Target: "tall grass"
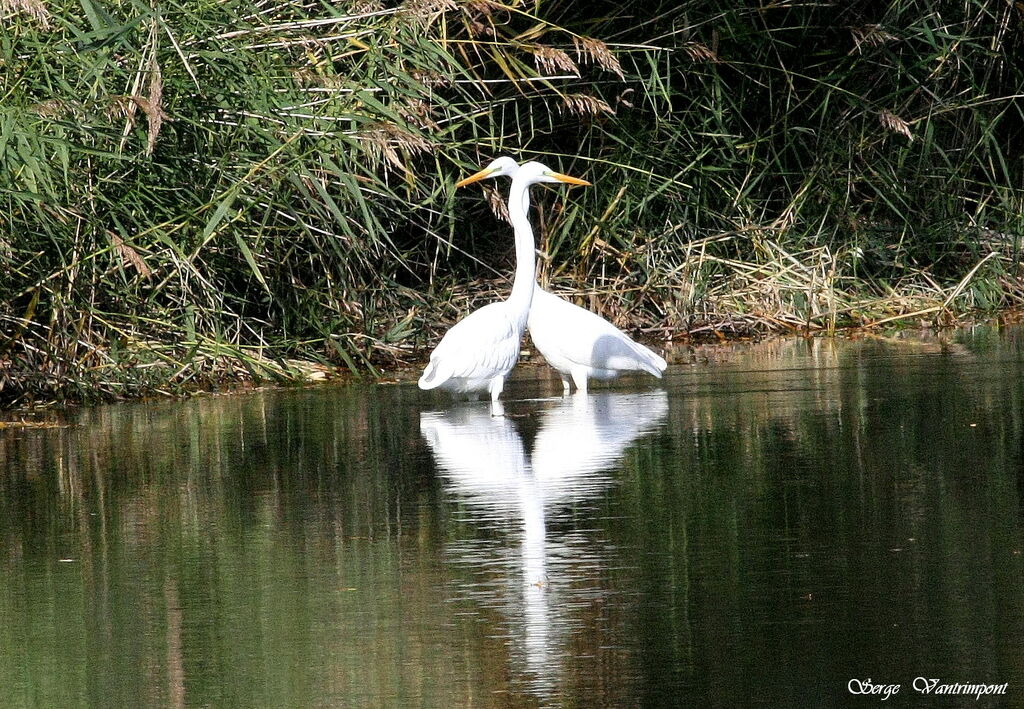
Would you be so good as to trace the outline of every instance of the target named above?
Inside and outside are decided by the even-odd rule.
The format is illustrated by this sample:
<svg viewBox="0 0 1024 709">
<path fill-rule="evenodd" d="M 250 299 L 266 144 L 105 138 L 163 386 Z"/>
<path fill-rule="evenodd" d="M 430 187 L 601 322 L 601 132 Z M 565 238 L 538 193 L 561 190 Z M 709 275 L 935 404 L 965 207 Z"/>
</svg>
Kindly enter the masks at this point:
<svg viewBox="0 0 1024 709">
<path fill-rule="evenodd" d="M 491 0 L 319 3 L 0 0 L 2 87 L 0 110 L 0 382 L 0 400 L 129 395 L 215 384 L 220 378 L 305 379 L 329 364 L 360 373 L 411 359 L 464 309 L 505 287 L 512 250 L 494 200 L 451 191 L 455 177 L 500 153 L 539 158 L 596 182 L 596 188 L 540 197 L 541 280 L 628 326 L 663 335 L 707 330 L 839 327 L 905 317 L 944 318 L 973 309 L 993 310 L 1021 301 L 1020 234 L 1024 232 L 1024 71 L 1020 61 L 1024 13 L 1012 2 L 669 3 L 502 3 Z"/>
</svg>

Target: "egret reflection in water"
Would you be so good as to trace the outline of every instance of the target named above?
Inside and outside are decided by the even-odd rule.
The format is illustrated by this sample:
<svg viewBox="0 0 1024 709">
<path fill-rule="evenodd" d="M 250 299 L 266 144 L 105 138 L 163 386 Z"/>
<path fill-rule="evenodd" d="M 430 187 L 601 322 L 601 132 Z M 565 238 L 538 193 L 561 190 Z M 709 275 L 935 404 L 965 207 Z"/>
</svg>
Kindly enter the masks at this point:
<svg viewBox="0 0 1024 709">
<path fill-rule="evenodd" d="M 486 407 L 471 404 L 445 412 L 421 412 L 420 429 L 435 458 L 439 472 L 449 491 L 466 503 L 466 518 L 477 526 L 496 528 L 519 536 L 518 559 L 508 545 L 489 539 L 454 542 L 449 550 L 458 565 L 473 570 L 476 580 L 459 589 L 481 606 L 498 607 L 519 630 L 510 634 L 514 658 L 521 657 L 532 680 L 529 689 L 542 696 L 549 696 L 559 685 L 566 634 L 575 626 L 571 611 L 584 607 L 602 594 L 597 578 L 606 554 L 600 542 L 578 532 L 548 538 L 548 526 L 565 508 L 596 497 L 614 481 L 602 473 L 617 464 L 630 444 L 657 426 L 669 410 L 665 391 L 636 394 L 604 392 L 595 395 L 567 397 L 543 412 L 529 457 L 513 419 L 492 416 Z"/>
</svg>

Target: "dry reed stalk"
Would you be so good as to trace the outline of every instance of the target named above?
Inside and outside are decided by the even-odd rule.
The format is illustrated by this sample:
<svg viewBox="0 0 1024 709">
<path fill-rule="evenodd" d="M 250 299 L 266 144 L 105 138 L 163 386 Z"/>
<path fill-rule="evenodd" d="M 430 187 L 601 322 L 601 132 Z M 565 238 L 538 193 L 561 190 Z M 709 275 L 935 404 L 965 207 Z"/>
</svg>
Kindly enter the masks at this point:
<svg viewBox="0 0 1024 709">
<path fill-rule="evenodd" d="M 403 102 L 398 102 L 396 106 L 398 112 L 409 124 L 425 130 L 436 131 L 440 130 L 440 125 L 433 119 L 434 107 L 420 99 L 408 99 Z"/>
<path fill-rule="evenodd" d="M 561 103 L 558 107 L 560 112 L 567 112 L 572 115 L 580 116 L 615 115 L 614 109 L 603 100 L 597 97 L 586 94 L 577 94 L 564 94 L 561 98 Z"/>
<path fill-rule="evenodd" d="M 108 231 L 108 236 L 115 247 L 122 260 L 130 264 L 143 278 L 147 279 L 152 275 L 152 271 L 145 261 L 135 249 L 125 243 L 116 233 Z"/>
<path fill-rule="evenodd" d="M 542 45 L 534 45 L 531 49 L 538 72 L 544 75 L 557 75 L 564 72 L 579 77 L 579 68 L 566 52 L 553 47 Z"/>
<path fill-rule="evenodd" d="M 262 24 L 256 27 L 238 30 L 233 30 L 211 36 L 205 36 L 186 43 L 182 46 L 191 46 L 203 42 L 231 40 L 258 34 L 280 35 L 282 33 L 298 30 L 307 31 L 311 29 L 334 26 L 341 24 L 350 24 L 356 21 L 389 16 L 400 12 L 401 8 L 391 8 L 337 17 L 320 18 L 272 24 Z"/>
<path fill-rule="evenodd" d="M 593 38 L 581 36 L 574 36 L 573 40 L 579 61 L 589 61 L 597 64 L 605 70 L 618 76 L 621 81 L 625 78 L 621 64 L 617 58 L 603 41 Z"/>
<path fill-rule="evenodd" d="M 879 114 L 879 120 L 882 126 L 889 130 L 903 135 L 911 141 L 913 141 L 914 137 L 907 122 L 895 114 L 887 110 L 883 109 Z"/>
<path fill-rule="evenodd" d="M 48 99 L 37 104 L 31 109 L 39 116 L 45 118 L 56 118 L 66 116 L 75 112 L 76 108 L 72 103 L 61 99 Z"/>
<path fill-rule="evenodd" d="M 400 13 L 424 27 L 429 26 L 435 20 L 446 12 L 457 9 L 458 5 L 452 0 L 405 0 L 399 7 Z"/>
<path fill-rule="evenodd" d="M 851 27 L 850 30 L 854 43 L 854 47 L 850 53 L 862 53 L 862 46 L 874 47 L 878 47 L 897 40 L 896 36 L 882 29 L 880 25 L 875 24 L 858 27 Z"/>
<path fill-rule="evenodd" d="M 510 218 L 505 200 L 502 196 L 499 189 L 484 185 L 484 189 L 486 198 L 488 205 L 495 217 L 504 222 L 510 223 Z"/>
<path fill-rule="evenodd" d="M 442 87 L 446 87 L 453 84 L 453 77 L 430 69 L 414 68 L 409 72 L 412 79 L 426 88 Z"/>
<path fill-rule="evenodd" d="M 499 11 L 507 12 L 507 8 L 499 3 L 488 0 L 469 0 L 460 6 L 464 16 L 468 33 L 471 38 L 484 37 L 497 37 L 496 24 L 502 23 L 493 16 Z"/>
<path fill-rule="evenodd" d="M 162 73 L 156 59 L 155 51 L 151 56 L 150 68 L 149 96 L 145 98 L 137 96 L 132 97 L 147 116 L 147 143 L 146 152 L 147 156 L 152 155 L 154 147 L 166 114 L 163 109 L 163 86 Z"/>
<path fill-rule="evenodd" d="M 688 42 L 681 48 L 693 62 L 717 62 L 719 59 L 715 51 L 703 43 L 697 42 Z"/>
<path fill-rule="evenodd" d="M 45 29 L 50 29 L 50 20 L 51 14 L 42 0 L 0 0 L 0 20 L 18 14 L 24 14 L 35 20 L 39 25 Z"/>
<path fill-rule="evenodd" d="M 366 146 L 368 154 L 376 164 L 390 165 L 408 174 L 412 174 L 399 154 L 399 150 L 409 155 L 414 155 L 431 151 L 434 145 L 424 137 L 406 130 L 395 124 L 381 121 L 359 132 L 358 136 Z"/>
</svg>

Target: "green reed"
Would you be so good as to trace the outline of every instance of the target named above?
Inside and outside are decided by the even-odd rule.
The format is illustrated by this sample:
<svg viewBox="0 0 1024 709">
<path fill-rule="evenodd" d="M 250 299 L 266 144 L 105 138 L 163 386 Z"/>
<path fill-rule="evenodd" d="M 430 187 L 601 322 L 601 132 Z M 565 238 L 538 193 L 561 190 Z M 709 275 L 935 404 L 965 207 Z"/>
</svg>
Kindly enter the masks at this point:
<svg viewBox="0 0 1024 709">
<path fill-rule="evenodd" d="M 596 187 L 536 195 L 542 282 L 630 328 L 662 337 L 714 331 L 815 330 L 904 320 L 941 322 L 975 310 L 991 312 L 1020 303 L 1019 244 L 1024 211 L 1022 19 L 1016 4 L 983 2 L 778 2 L 757 6 L 722 2 L 510 4 L 484 0 L 408 0 L 402 3 L 94 2 L 4 0 L 0 58 L 0 269 L 0 401 L 173 393 L 239 379 L 301 381 L 343 370 L 356 375 L 413 360 L 458 316 L 506 291 L 512 251 L 497 194 L 452 190 L 453 180 L 501 153 L 538 159 L 593 181 Z"/>
</svg>

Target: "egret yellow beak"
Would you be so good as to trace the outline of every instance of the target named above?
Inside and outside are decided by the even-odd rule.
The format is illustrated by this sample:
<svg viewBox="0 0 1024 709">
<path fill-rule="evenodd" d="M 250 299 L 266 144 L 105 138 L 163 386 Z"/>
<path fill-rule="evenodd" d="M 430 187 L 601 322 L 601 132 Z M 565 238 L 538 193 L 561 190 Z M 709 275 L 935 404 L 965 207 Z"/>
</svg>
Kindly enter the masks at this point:
<svg viewBox="0 0 1024 709">
<path fill-rule="evenodd" d="M 495 170 L 486 168 L 457 182 L 454 187 L 458 188 L 470 184 L 489 177 Z"/>
<path fill-rule="evenodd" d="M 588 186 L 592 185 L 588 181 L 563 174 L 549 171 L 548 176 L 553 178 L 561 182 L 573 185 Z"/>
</svg>

